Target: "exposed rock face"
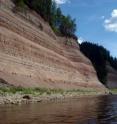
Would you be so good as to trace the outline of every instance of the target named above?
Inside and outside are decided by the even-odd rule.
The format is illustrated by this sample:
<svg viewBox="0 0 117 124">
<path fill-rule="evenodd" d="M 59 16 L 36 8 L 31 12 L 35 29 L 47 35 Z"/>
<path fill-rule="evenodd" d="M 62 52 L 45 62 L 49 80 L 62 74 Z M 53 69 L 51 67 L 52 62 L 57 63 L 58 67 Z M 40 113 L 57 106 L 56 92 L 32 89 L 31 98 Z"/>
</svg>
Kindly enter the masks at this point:
<svg viewBox="0 0 117 124">
<path fill-rule="evenodd" d="M 31 87 L 41 87 L 54 88 L 73 89 L 81 87 L 99 88 L 100 90 L 105 87 L 99 82 L 97 78 L 96 73 L 91 63 L 79 50 L 79 46 L 77 42 L 72 39 L 67 40 L 66 38 L 58 37 L 54 34 L 49 25 L 40 17 L 36 13 L 32 12 L 27 12 L 26 15 L 19 13 L 14 13 L 10 10 L 12 10 L 14 5 L 9 0 L 3 1 L 1 3 L 0 14 L 0 78 L 4 79 L 11 84 L 16 86 Z M 2 5 L 4 2 L 9 4 L 4 6 Z M 40 30 L 40 24 L 43 27 Z"/>
<path fill-rule="evenodd" d="M 108 72 L 107 86 L 110 88 L 117 88 L 117 71 L 114 69 L 109 65 L 107 66 Z"/>
</svg>

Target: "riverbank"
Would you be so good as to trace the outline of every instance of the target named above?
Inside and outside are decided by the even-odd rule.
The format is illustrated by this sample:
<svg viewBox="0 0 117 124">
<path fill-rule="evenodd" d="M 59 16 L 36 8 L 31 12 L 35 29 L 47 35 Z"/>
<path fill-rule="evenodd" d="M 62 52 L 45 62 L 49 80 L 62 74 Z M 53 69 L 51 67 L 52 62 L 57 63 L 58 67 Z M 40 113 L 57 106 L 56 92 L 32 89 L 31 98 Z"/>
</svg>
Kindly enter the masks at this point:
<svg viewBox="0 0 117 124">
<path fill-rule="evenodd" d="M 44 101 L 53 100 L 69 98 L 71 98 L 84 96 L 101 95 L 107 94 L 109 93 L 100 92 L 96 90 L 92 89 L 83 89 L 85 88 L 74 90 L 70 90 L 54 89 L 37 88 L 25 88 L 17 87 L 19 88 L 13 87 L 8 87 L 4 88 L 0 88 L 0 104 L 22 104 L 35 103 Z"/>
<path fill-rule="evenodd" d="M 117 88 L 113 89 L 109 89 L 110 93 L 115 94 L 113 95 L 117 95 Z"/>
</svg>

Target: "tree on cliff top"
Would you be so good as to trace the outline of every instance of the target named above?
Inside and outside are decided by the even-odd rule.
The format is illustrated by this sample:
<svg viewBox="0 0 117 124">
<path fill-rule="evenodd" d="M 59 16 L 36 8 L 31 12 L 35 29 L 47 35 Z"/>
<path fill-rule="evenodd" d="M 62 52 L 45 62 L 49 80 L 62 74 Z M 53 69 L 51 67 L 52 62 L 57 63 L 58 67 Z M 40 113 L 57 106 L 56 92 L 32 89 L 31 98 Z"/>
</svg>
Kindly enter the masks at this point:
<svg viewBox="0 0 117 124">
<path fill-rule="evenodd" d="M 76 30 L 76 26 L 74 18 L 72 21 L 71 16 L 67 15 L 69 16 L 65 16 L 63 15 L 61 20 L 60 27 L 59 28 L 61 32 L 63 35 L 71 37 L 75 32 Z"/>
<path fill-rule="evenodd" d="M 106 65 L 107 67 L 107 62 L 109 62 L 109 63 L 113 68 L 117 70 L 117 59 L 112 57 L 111 55 L 110 57 L 110 54 L 108 50 L 107 50 L 102 46 L 97 45 L 97 44 L 87 42 L 83 42 L 80 46 L 80 49 L 84 54 L 86 56 L 90 59 L 97 73 L 99 80 L 104 84 L 106 84 L 108 71 L 107 70 Z"/>
<path fill-rule="evenodd" d="M 14 9 L 19 10 L 25 12 L 27 8 L 26 3 L 25 5 L 24 0 L 14 0 L 14 2 L 17 7 L 17 8 Z"/>
<path fill-rule="evenodd" d="M 60 8 L 57 7 L 55 2 L 53 1 L 55 0 L 14 0 L 15 5 L 19 7 L 19 5 L 22 9 L 25 6 L 27 6 L 38 13 L 40 15 L 44 18 L 44 20 L 49 22 L 50 25 L 54 31 L 57 31 L 64 36 L 69 37 L 73 37 L 74 39 L 78 39 L 77 38 L 75 35 L 76 27 L 75 20 L 73 19 L 69 16 L 67 16 L 63 15 L 63 14 Z"/>
</svg>

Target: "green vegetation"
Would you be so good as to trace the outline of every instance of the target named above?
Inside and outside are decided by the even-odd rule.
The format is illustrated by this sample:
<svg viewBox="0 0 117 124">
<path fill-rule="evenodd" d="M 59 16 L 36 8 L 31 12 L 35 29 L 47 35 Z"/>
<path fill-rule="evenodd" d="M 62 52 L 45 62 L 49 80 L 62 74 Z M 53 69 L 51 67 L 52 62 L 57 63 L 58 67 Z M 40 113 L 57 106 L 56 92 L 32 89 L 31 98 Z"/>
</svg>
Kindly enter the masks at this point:
<svg viewBox="0 0 117 124">
<path fill-rule="evenodd" d="M 83 42 L 80 46 L 80 49 L 84 54 L 86 56 L 90 59 L 93 65 L 96 70 L 99 80 L 104 84 L 106 84 L 107 78 L 107 74 L 108 74 L 106 66 L 107 65 L 107 61 L 114 69 L 117 69 L 117 59 L 112 57 L 111 55 L 110 57 L 110 54 L 108 50 L 107 50 L 102 46 L 100 46 L 96 44 L 87 42 Z"/>
<path fill-rule="evenodd" d="M 24 12 L 26 11 L 27 7 L 24 2 L 24 0 L 14 0 L 14 2 L 17 7 L 15 7 L 15 10 L 18 10 Z"/>
<path fill-rule="evenodd" d="M 74 90 L 76 89 L 72 90 L 69 90 L 55 89 L 39 88 L 29 88 L 15 87 L 8 87 L 4 88 L 6 87 L 1 87 L 0 89 L 0 93 L 1 95 L 10 94 L 18 94 L 16 93 L 21 94 L 26 94 L 37 95 L 41 95 L 45 94 L 48 95 L 59 94 L 63 95 L 76 93 L 74 94 L 87 94 L 96 93 L 97 91 L 93 89 L 78 89 Z"/>
<path fill-rule="evenodd" d="M 113 94 L 117 94 L 117 89 L 110 89 L 110 92 Z"/>
<path fill-rule="evenodd" d="M 67 16 L 64 15 L 59 7 L 57 7 L 56 2 L 55 4 L 54 0 L 14 0 L 14 2 L 16 6 L 17 7 L 24 10 L 25 7 L 26 9 L 26 6 L 35 11 L 46 21 L 47 21 L 55 32 L 56 34 L 61 35 L 67 37 L 71 37 L 77 40 L 77 37 L 75 35 L 76 28 L 75 19 L 72 19 L 69 15 Z"/>
<path fill-rule="evenodd" d="M 114 57 L 110 56 L 109 59 L 110 64 L 113 68 L 117 70 L 117 58 L 112 58 Z"/>
</svg>

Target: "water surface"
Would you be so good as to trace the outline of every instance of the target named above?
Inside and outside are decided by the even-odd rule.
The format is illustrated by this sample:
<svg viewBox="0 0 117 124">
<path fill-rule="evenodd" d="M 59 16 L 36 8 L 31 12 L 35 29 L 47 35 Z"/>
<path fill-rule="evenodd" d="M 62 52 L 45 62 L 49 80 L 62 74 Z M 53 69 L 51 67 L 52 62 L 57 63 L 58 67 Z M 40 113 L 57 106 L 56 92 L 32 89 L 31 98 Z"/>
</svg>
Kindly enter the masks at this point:
<svg viewBox="0 0 117 124">
<path fill-rule="evenodd" d="M 1 105 L 0 108 L 0 124 L 117 124 L 117 96 L 101 96 L 99 97 L 87 97 L 71 99 L 64 100 L 54 101 L 47 102 L 34 104 L 22 105 Z"/>
</svg>

